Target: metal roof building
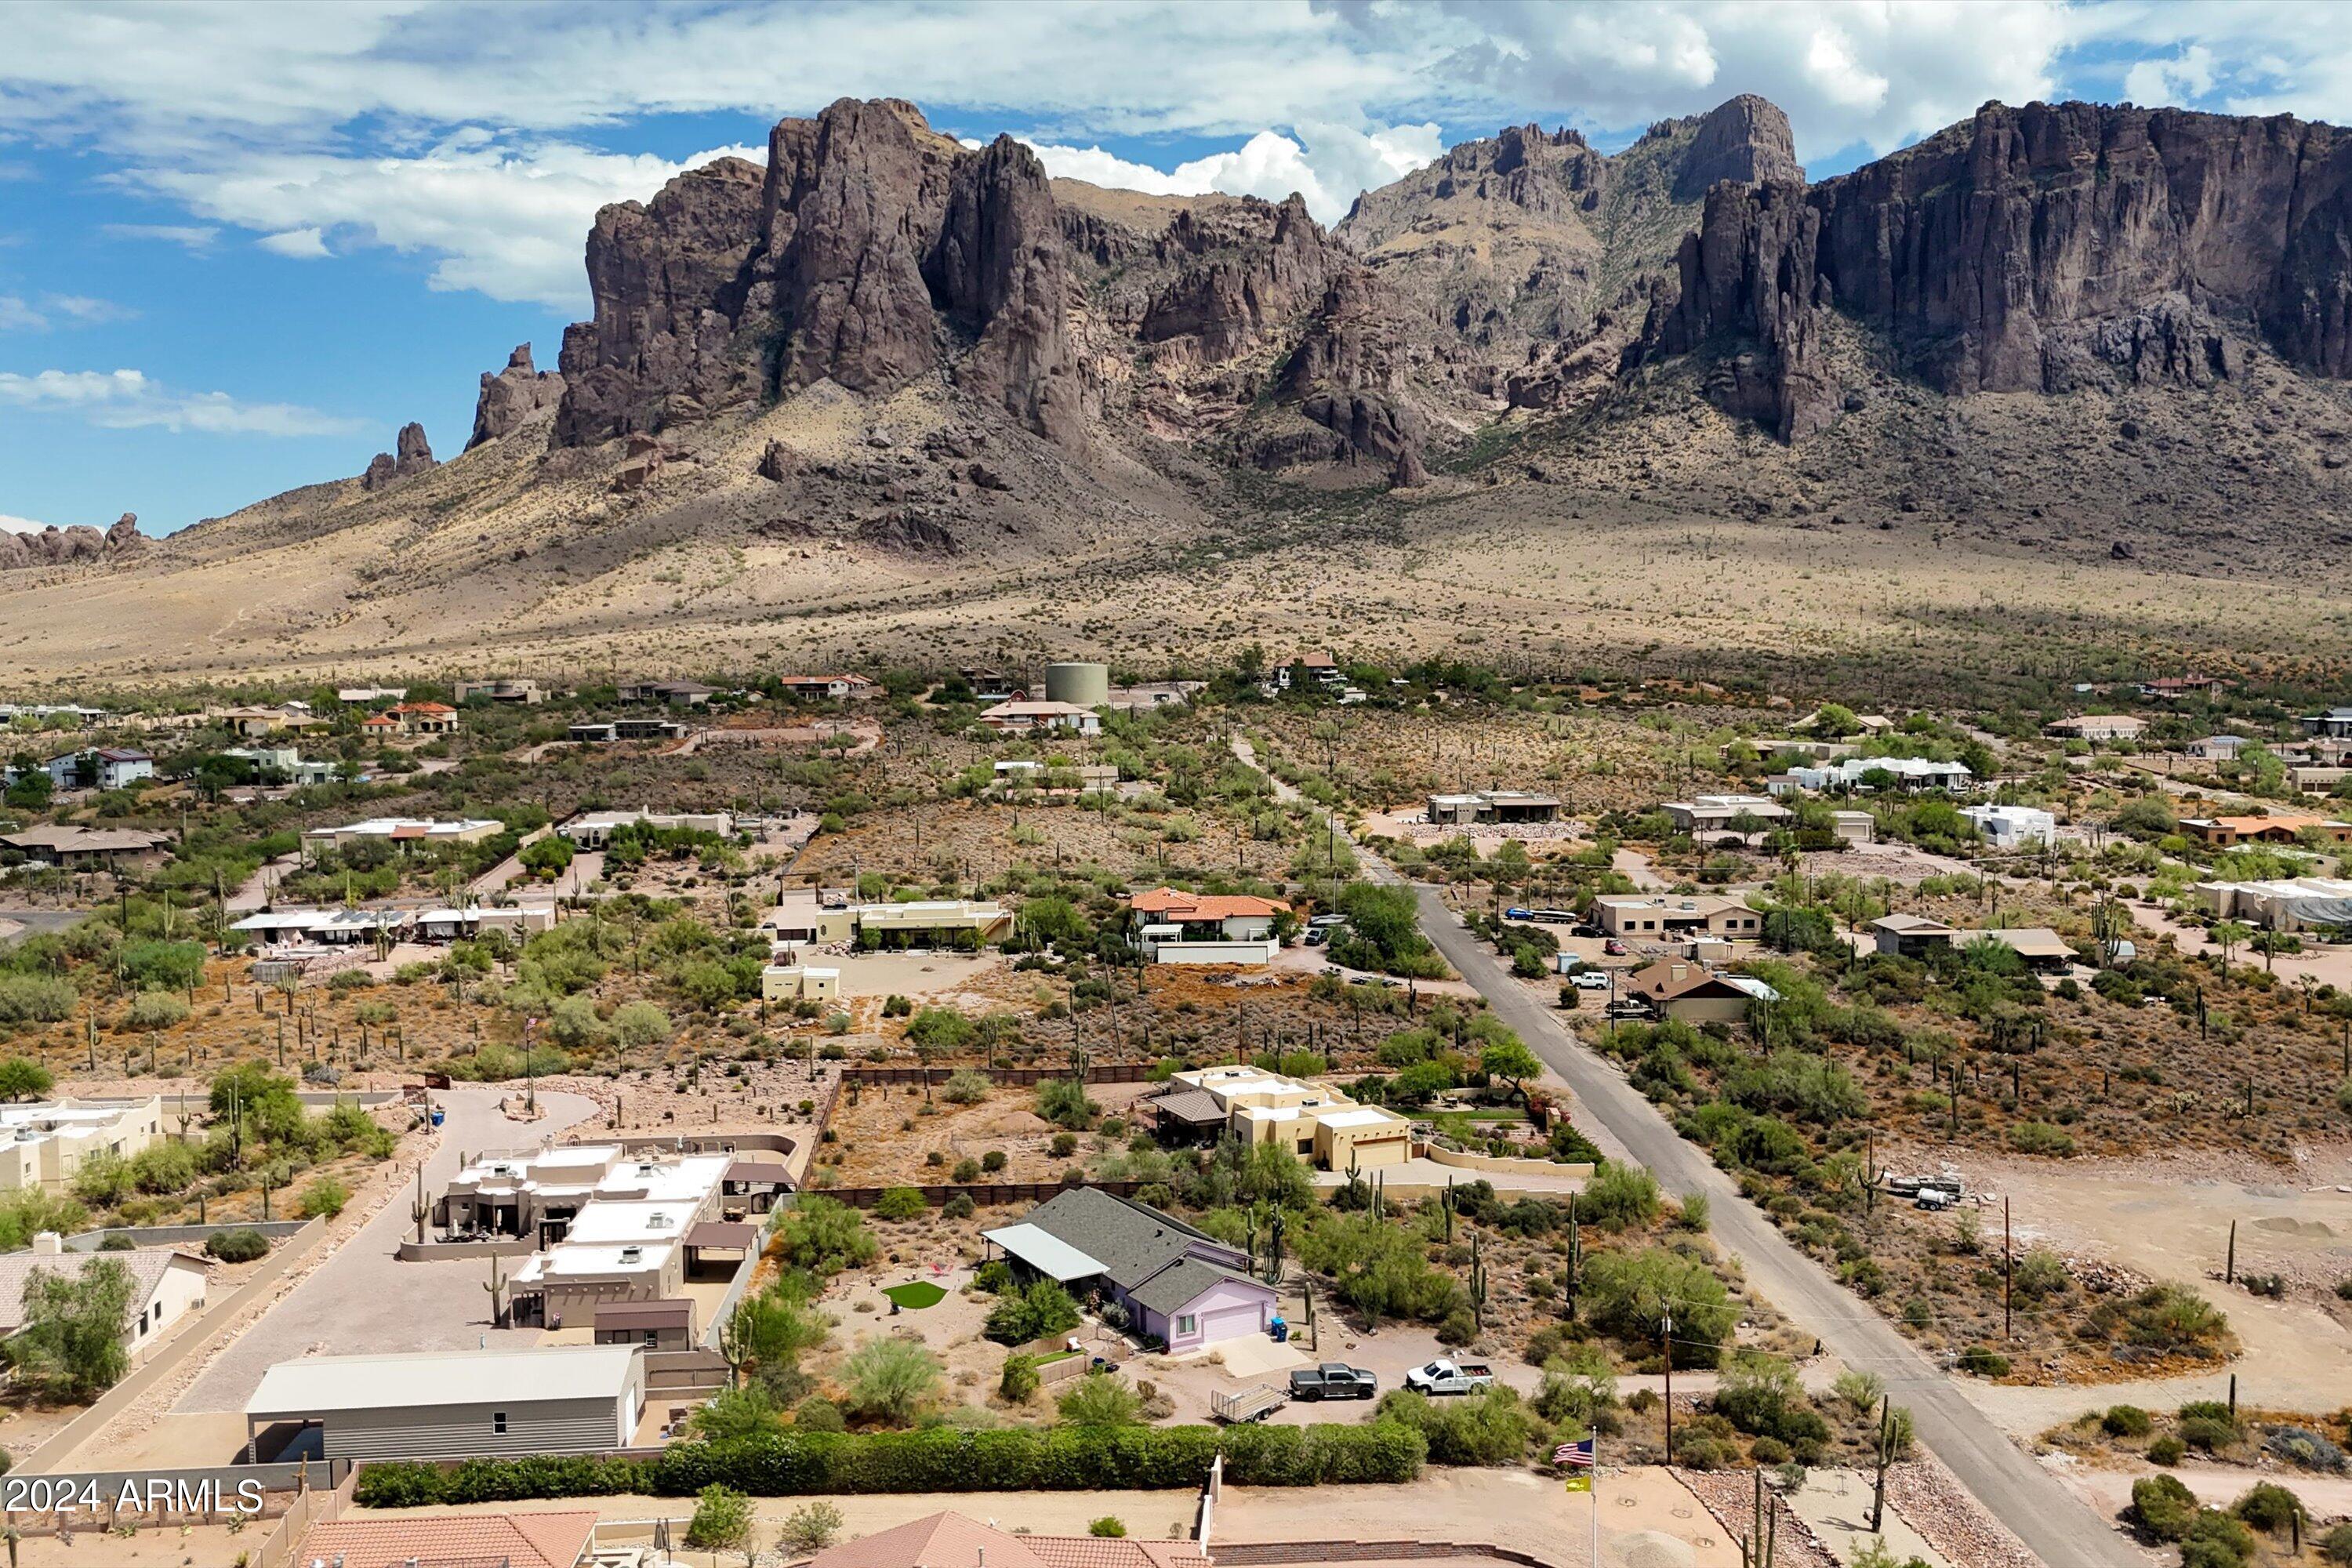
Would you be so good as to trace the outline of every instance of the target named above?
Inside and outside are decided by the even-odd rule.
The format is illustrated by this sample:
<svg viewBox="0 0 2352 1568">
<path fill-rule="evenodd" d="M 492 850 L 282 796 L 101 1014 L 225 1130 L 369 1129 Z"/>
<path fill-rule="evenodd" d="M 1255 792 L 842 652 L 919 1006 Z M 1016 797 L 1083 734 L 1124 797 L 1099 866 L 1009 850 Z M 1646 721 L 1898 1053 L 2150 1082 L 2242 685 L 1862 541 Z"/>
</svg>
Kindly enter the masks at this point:
<svg viewBox="0 0 2352 1568">
<path fill-rule="evenodd" d="M 572 1345 L 521 1350 L 309 1357 L 271 1366 L 246 1405 L 248 1462 L 257 1462 L 265 1431 L 273 1455 L 283 1453 L 315 1426 L 322 1457 L 383 1459 L 457 1458 L 606 1451 L 629 1446 L 646 1402 L 643 1352 L 632 1345 Z"/>
</svg>

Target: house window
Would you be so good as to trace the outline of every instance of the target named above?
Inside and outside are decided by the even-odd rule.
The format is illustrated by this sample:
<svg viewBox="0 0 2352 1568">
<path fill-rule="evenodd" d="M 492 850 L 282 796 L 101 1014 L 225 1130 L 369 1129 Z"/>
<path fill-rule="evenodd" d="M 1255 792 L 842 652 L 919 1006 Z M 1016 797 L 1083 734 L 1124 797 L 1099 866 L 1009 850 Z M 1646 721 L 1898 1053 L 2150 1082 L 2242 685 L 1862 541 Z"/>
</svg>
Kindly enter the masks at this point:
<svg viewBox="0 0 2352 1568">
<path fill-rule="evenodd" d="M 1191 1334 L 1197 1331 L 1197 1320 L 1194 1315 L 1187 1314 L 1179 1316 L 1176 1325 L 1177 1332 L 1181 1334 Z"/>
<path fill-rule="evenodd" d="M 1299 1140 L 1296 1146 L 1296 1153 L 1302 1155 L 1312 1154 L 1314 1145 L 1312 1138 Z"/>
<path fill-rule="evenodd" d="M 494 1435 L 506 1435 L 509 1430 L 507 1412 L 494 1412 L 492 1418 Z"/>
</svg>

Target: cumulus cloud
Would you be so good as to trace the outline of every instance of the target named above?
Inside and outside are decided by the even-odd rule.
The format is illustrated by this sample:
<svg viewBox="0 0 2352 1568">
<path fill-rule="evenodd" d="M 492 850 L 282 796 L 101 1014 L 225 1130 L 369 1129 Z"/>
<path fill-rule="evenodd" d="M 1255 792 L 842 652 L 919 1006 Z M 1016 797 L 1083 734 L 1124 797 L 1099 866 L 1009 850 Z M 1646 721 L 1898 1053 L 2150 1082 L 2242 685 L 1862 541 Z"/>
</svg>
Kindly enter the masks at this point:
<svg viewBox="0 0 2352 1568">
<path fill-rule="evenodd" d="M 47 319 L 19 295 L 0 295 L 0 331 L 37 331 L 47 326 Z"/>
<path fill-rule="evenodd" d="M 37 521 L 6 514 L 0 514 L 0 531 L 22 533 L 40 532 L 50 525 Z"/>
<path fill-rule="evenodd" d="M 1213 192 L 1280 201 L 1296 192 L 1318 219 L 1328 225 L 1343 216 L 1360 192 L 1384 184 L 1434 159 L 1444 150 L 1440 126 L 1431 122 L 1382 128 L 1367 133 L 1328 122 L 1298 126 L 1305 142 L 1269 129 L 1252 136 L 1240 148 L 1182 163 L 1167 171 L 1109 153 L 1097 145 L 1082 148 L 1032 142 L 1050 174 L 1156 195 L 1192 195 Z"/>
<path fill-rule="evenodd" d="M 534 302 L 575 310 L 586 301 L 582 244 L 598 207 L 614 201 L 646 198 L 675 174 L 724 154 L 764 161 L 764 150 L 728 146 L 677 163 L 649 155 L 610 154 L 568 142 L 505 142 L 481 128 L 463 127 L 415 156 L 357 157 L 328 153 L 252 154 L 201 169 L 143 167 L 132 177 L 210 220 L 263 232 L 259 244 L 281 256 L 310 257 L 329 254 L 324 237 L 435 258 L 428 286 L 437 289 L 475 289 L 500 300 Z"/>
<path fill-rule="evenodd" d="M 223 392 L 179 392 L 132 369 L 69 372 L 51 369 L 30 375 L 0 372 L 0 406 L 74 417 L 99 427 L 118 429 L 160 427 L 175 432 L 291 437 L 348 435 L 360 428 L 359 423 L 295 405 L 246 402 Z"/>
<path fill-rule="evenodd" d="M 654 115 L 810 113 L 838 96 L 901 96 L 950 114 L 957 131 L 1023 134 L 1057 174 L 1147 190 L 1301 194 L 1320 218 L 1337 218 L 1355 194 L 1433 156 L 1439 145 L 1536 118 L 1614 137 L 1753 91 L 1788 110 L 1802 158 L 1890 150 L 1967 116 L 1987 99 L 2023 101 L 2073 91 L 2319 117 L 2352 115 L 2352 30 L 2315 25 L 2311 7 L 2284 0 L 2197 5 L 2163 0 L 1694 0 L 1568 6 L 1552 0 L 1348 0 L 1208 6 L 1180 0 L 923 0 L 894 10 L 886 27 L 855 0 L 623 7 L 520 4 L 487 8 L 453 0 L 353 0 L 330 8 L 88 3 L 16 9 L 0 73 L 0 132 L 92 150 L 203 223 L 114 226 L 114 236 L 204 247 L 231 226 L 277 253 L 310 257 L 382 246 L 429 258 L 432 286 L 577 309 L 582 232 L 599 204 L 648 195 L 683 164 L 625 151 L 631 123 Z M 1105 141 L 1175 135 L 1233 144 L 1167 169 L 1104 150 Z"/>
</svg>

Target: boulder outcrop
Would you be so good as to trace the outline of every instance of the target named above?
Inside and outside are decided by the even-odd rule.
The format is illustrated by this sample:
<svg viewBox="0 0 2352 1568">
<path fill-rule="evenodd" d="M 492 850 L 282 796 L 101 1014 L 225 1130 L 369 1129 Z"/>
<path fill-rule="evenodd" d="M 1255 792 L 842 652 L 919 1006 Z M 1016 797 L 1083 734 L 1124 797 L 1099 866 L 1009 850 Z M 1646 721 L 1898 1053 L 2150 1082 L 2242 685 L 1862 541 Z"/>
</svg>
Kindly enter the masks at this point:
<svg viewBox="0 0 2352 1568">
<path fill-rule="evenodd" d="M 378 453 L 372 458 L 362 478 L 362 489 L 371 492 L 385 490 L 437 467 L 422 425 L 413 421 L 404 426 L 397 434 L 394 453 Z"/>
<path fill-rule="evenodd" d="M 508 435 L 560 404 L 565 384 L 560 373 L 536 371 L 530 343 L 518 344 L 502 372 L 481 374 L 472 433 L 467 445 L 467 450 Z"/>
<path fill-rule="evenodd" d="M 31 532 L 0 531 L 0 570 L 108 561 L 142 551 L 150 541 L 138 531 L 136 514 L 126 512 L 104 531 L 89 525 L 53 526 Z"/>
</svg>

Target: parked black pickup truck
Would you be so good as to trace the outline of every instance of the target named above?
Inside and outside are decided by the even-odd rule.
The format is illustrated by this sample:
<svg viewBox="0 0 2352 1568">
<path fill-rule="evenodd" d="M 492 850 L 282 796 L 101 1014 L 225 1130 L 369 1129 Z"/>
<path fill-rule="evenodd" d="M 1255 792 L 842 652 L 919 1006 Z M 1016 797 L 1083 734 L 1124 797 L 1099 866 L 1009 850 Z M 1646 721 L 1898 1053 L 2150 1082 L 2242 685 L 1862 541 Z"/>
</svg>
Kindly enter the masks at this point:
<svg viewBox="0 0 2352 1568">
<path fill-rule="evenodd" d="M 1290 1397 L 1296 1400 L 1307 1401 L 1337 1399 L 1371 1399 L 1377 1395 L 1377 1378 L 1373 1373 L 1339 1363 L 1325 1363 L 1314 1368 L 1291 1372 L 1288 1381 Z"/>
</svg>

